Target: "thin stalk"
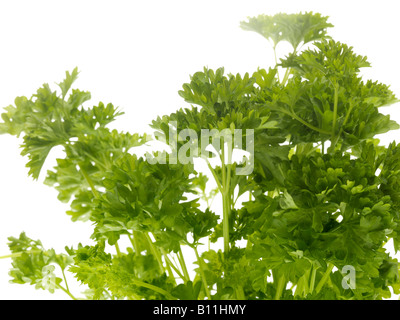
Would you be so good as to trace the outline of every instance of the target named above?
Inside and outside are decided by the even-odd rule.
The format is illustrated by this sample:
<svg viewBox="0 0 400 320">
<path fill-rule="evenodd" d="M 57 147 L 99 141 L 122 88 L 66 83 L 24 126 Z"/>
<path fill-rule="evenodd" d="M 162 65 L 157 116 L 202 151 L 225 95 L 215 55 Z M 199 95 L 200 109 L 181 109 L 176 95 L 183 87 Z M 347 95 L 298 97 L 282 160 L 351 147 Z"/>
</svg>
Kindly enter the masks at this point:
<svg viewBox="0 0 400 320">
<path fill-rule="evenodd" d="M 230 244 L 229 225 L 229 214 L 228 216 L 229 209 L 227 205 L 228 201 L 227 202 L 226 197 L 224 194 L 223 199 L 223 228 L 224 248 L 224 252 L 228 252 L 230 248 Z"/>
<path fill-rule="evenodd" d="M 312 271 L 311 275 L 310 284 L 309 288 L 311 293 L 314 291 L 315 283 L 316 273 L 317 269 L 316 267 L 312 267 Z"/>
<path fill-rule="evenodd" d="M 57 287 L 66 293 L 70 298 L 74 300 L 79 300 L 71 294 L 71 292 L 59 284 L 57 284 Z"/>
<path fill-rule="evenodd" d="M 336 134 L 337 118 L 338 99 L 339 87 L 338 83 L 334 83 L 334 101 L 333 120 L 332 126 L 331 141 L 331 145 L 328 149 L 329 152 L 333 152 L 337 143 L 339 140 L 341 132 L 342 129 L 340 129 L 338 134 Z"/>
<path fill-rule="evenodd" d="M 318 284 L 315 290 L 318 294 L 326 282 L 329 278 L 331 273 L 334 266 L 332 263 L 328 263 L 328 264 L 327 268 L 324 274 Z"/>
<path fill-rule="evenodd" d="M 278 65 L 277 56 L 276 49 L 276 45 L 273 45 L 273 49 L 275 62 L 275 67 L 277 71 L 276 73 L 278 81 L 279 83 L 280 81 L 280 79 L 278 69 Z"/>
<path fill-rule="evenodd" d="M 228 160 L 227 169 L 227 173 L 226 180 L 227 178 L 226 184 L 226 188 L 227 188 L 225 192 L 231 197 L 230 192 L 230 182 L 231 178 L 232 156 L 232 152 L 231 148 L 228 148 Z"/>
<path fill-rule="evenodd" d="M 66 289 L 69 293 L 69 289 L 67 281 L 65 274 L 64 269 L 61 269 L 62 273 L 66 288 Z"/>
<path fill-rule="evenodd" d="M 244 291 L 242 286 L 238 286 L 235 291 L 236 291 L 236 298 L 239 300 L 243 300 L 247 299 L 245 297 Z"/>
<path fill-rule="evenodd" d="M 274 299 L 276 300 L 280 300 L 281 297 L 284 289 L 285 283 L 285 277 L 283 274 L 279 279 L 277 285 L 276 293 Z"/>
<path fill-rule="evenodd" d="M 93 182 L 89 176 L 86 172 L 82 167 L 83 166 L 79 165 L 80 170 L 83 176 L 89 185 L 92 192 L 95 197 L 95 198 L 99 199 L 100 197 L 98 192 L 95 187 Z"/>
<path fill-rule="evenodd" d="M 121 252 L 117 241 L 114 245 L 116 249 L 117 255 L 119 257 L 121 257 Z"/>
<path fill-rule="evenodd" d="M 231 202 L 230 195 L 230 185 L 231 167 L 231 163 L 232 152 L 229 148 L 228 157 L 228 166 L 225 165 L 225 143 L 223 142 L 221 146 L 221 155 L 220 155 L 222 175 L 222 181 L 220 181 L 216 173 L 207 158 L 206 160 L 208 167 L 212 174 L 214 178 L 222 197 L 223 213 L 223 229 L 224 247 L 224 251 L 227 252 L 229 251 L 229 219 Z"/>
<path fill-rule="evenodd" d="M 285 86 L 288 80 L 290 74 L 291 68 L 287 67 L 285 72 L 284 77 L 281 84 L 283 86 Z M 295 55 L 297 51 L 297 47 L 295 48 L 294 49 L 292 54 Z M 279 82 L 279 77 L 278 80 Z"/>
<path fill-rule="evenodd" d="M 283 109 L 279 109 L 279 111 L 280 111 L 287 114 L 311 129 L 320 133 L 328 135 L 331 135 L 331 132 L 323 130 L 312 125 L 307 122 L 301 118 L 294 112 L 292 108 L 291 107 L 291 112 L 289 112 Z"/>
<path fill-rule="evenodd" d="M 351 104 L 347 112 L 344 120 L 342 124 L 336 137 L 336 141 L 334 143 L 336 144 L 341 135 L 343 131 L 343 128 L 347 122 L 349 118 L 351 112 L 354 106 L 354 104 Z"/>
<path fill-rule="evenodd" d="M 136 236 L 134 231 L 132 235 L 128 235 L 128 237 L 131 243 L 133 248 L 134 248 L 135 254 L 136 256 L 140 255 L 139 243 L 138 245 L 137 241 Z"/>
<path fill-rule="evenodd" d="M 11 258 L 19 257 L 24 253 L 31 254 L 33 253 L 34 254 L 43 252 L 40 250 L 31 250 L 29 251 L 17 252 L 12 254 L 1 256 L 0 255 L 0 259 L 4 259 Z"/>
<path fill-rule="evenodd" d="M 225 190 L 226 177 L 225 164 L 225 144 L 223 141 L 221 148 L 221 158 L 222 176 L 222 188 L 224 192 Z"/>
<path fill-rule="evenodd" d="M 181 266 L 181 263 L 178 257 L 178 254 L 176 254 L 176 257 L 175 257 L 171 255 L 172 256 L 168 258 L 171 260 L 171 259 L 174 261 L 171 261 L 175 267 L 175 268 L 179 270 L 179 266 Z M 180 276 L 181 274 L 181 279 L 185 282 L 187 281 L 187 277 L 186 279 L 183 273 L 183 271 L 179 271 Z M 178 261 L 175 259 L 178 258 Z"/>
<path fill-rule="evenodd" d="M 340 133 L 342 132 L 343 128 L 343 127 L 347 122 L 350 114 L 354 106 L 354 104 L 352 103 L 349 108 L 349 109 L 346 114 L 345 118 L 340 129 Z"/>
<path fill-rule="evenodd" d="M 162 273 L 165 271 L 164 268 L 164 266 L 161 259 L 161 255 L 156 249 L 149 235 L 150 234 L 144 233 L 144 235 L 148 243 L 149 249 L 153 255 L 156 259 L 159 265 L 160 269 Z"/>
<path fill-rule="evenodd" d="M 230 174 L 231 176 L 230 167 L 230 163 L 226 167 L 225 160 L 225 148 L 223 143 L 222 145 L 221 151 L 222 173 L 222 190 L 223 212 L 223 230 L 224 248 L 224 252 L 228 252 L 230 248 L 229 222 L 230 214 Z M 231 155 L 228 155 L 228 163 L 229 163 Z M 232 152 L 230 149 L 228 153 Z"/>
<path fill-rule="evenodd" d="M 182 252 L 181 248 L 179 248 L 179 250 L 177 254 L 178 259 L 182 269 L 184 277 L 186 282 L 191 280 L 190 279 L 190 278 L 186 265 Z"/>
<path fill-rule="evenodd" d="M 286 83 L 290 74 L 290 68 L 287 68 L 285 72 L 284 77 L 281 84 L 283 85 L 281 86 L 285 86 Z"/>
<path fill-rule="evenodd" d="M 200 274 L 201 276 L 205 292 L 208 299 L 211 300 L 211 296 L 206 279 L 203 266 L 204 261 L 203 260 L 200 256 L 199 254 L 196 246 L 193 247 L 193 248 L 195 252 L 196 258 L 198 262 Z"/>
<path fill-rule="evenodd" d="M 107 166 L 98 159 L 94 157 L 89 153 L 85 151 L 84 150 L 84 154 L 97 165 L 102 167 L 104 171 L 107 171 L 108 170 Z"/>
<path fill-rule="evenodd" d="M 168 266 L 174 270 L 182 280 L 186 280 L 185 279 L 183 275 L 180 271 L 169 258 L 166 252 L 162 249 L 161 250 L 161 251 L 166 261 L 167 265 Z"/>
<path fill-rule="evenodd" d="M 310 275 L 310 270 L 308 270 L 305 272 L 304 283 L 304 297 L 307 296 L 307 295 L 310 291 L 309 281 Z"/>
<path fill-rule="evenodd" d="M 166 264 L 166 270 L 167 268 L 168 275 L 170 279 L 174 283 L 176 283 L 175 277 L 172 271 L 171 266 L 168 259 L 164 256 Z"/>
<path fill-rule="evenodd" d="M 162 249 L 160 249 L 161 252 L 164 257 L 169 277 L 175 284 L 176 282 L 175 277 L 172 271 L 171 266 L 171 262 L 168 258 L 166 252 Z"/>
<path fill-rule="evenodd" d="M 307 282 L 309 277 L 309 271 L 307 271 L 303 276 L 299 278 L 296 285 L 296 289 L 294 293 L 294 296 L 300 296 L 305 297 L 308 293 L 308 286 Z"/>
<path fill-rule="evenodd" d="M 332 139 L 334 138 L 336 130 L 337 114 L 338 103 L 338 99 L 339 85 L 336 83 L 334 87 L 334 105 L 333 116 L 332 133 Z"/>
<path fill-rule="evenodd" d="M 147 288 L 152 290 L 161 294 L 166 298 L 170 300 L 178 300 L 167 291 L 161 288 L 139 280 L 134 279 L 133 281 L 132 279 L 133 284 L 137 285 L 138 286 Z"/>
<path fill-rule="evenodd" d="M 222 187 L 221 183 L 218 178 L 215 171 L 212 167 L 209 161 L 207 160 L 209 159 L 206 159 L 207 165 L 212 174 L 214 178 L 218 188 L 221 193 L 222 193 Z"/>
</svg>

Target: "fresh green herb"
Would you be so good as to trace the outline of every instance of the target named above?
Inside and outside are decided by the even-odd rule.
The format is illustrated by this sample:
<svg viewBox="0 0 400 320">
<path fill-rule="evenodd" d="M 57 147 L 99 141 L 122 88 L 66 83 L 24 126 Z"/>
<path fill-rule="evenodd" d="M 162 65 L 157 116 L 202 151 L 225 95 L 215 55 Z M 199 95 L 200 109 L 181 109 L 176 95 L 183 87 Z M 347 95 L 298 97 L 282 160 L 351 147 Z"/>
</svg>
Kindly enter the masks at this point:
<svg viewBox="0 0 400 320">
<path fill-rule="evenodd" d="M 0 132 L 23 137 L 22 154 L 28 156 L 29 175 L 36 180 L 52 148 L 61 146 L 66 153 L 46 175 L 45 183 L 57 189 L 59 201 L 71 204 L 67 213 L 73 221 L 90 221 L 93 226 L 92 238 L 96 245 L 67 246 L 65 254 L 44 248 L 39 240 L 32 240 L 23 231 L 18 238 L 9 237 L 10 254 L 2 257 L 12 259 L 11 279 L 16 283 L 28 283 L 49 291 L 62 290 L 72 299 L 81 299 L 81 293 L 88 299 L 339 299 L 384 299 L 400 293 L 399 263 L 385 246 L 392 239 L 394 252 L 400 251 L 400 144 L 381 145 L 376 135 L 399 129 L 399 125 L 378 109 L 399 102 L 387 85 L 362 79 L 359 69 L 371 66 L 366 58 L 353 52 L 354 48 L 329 38 L 327 17 L 309 12 L 296 14 L 261 15 L 241 22 L 242 29 L 258 33 L 271 42 L 276 57 L 275 66 L 242 75 L 224 74 L 224 69 L 211 70 L 207 68 L 192 75 L 179 94 L 191 106 L 157 118 L 150 125 L 157 137 L 167 143 L 172 150 L 139 156 L 136 150 L 150 140 L 150 135 L 125 133 L 109 129 L 108 125 L 122 114 L 111 104 L 85 108 L 81 105 L 90 99 L 90 93 L 71 88 L 78 75 L 77 69 L 67 73 L 58 93 L 45 84 L 31 98 L 19 97 L 3 112 Z M 70 292 L 65 272 L 69 272 L 88 289 L 82 293 Z M 294 51 L 278 61 L 275 48 L 282 41 L 288 42 Z M 238 148 L 250 152 L 244 162 L 236 161 L 234 155 Z M 195 167 L 194 158 L 202 159 L 208 169 L 202 172 Z M 240 134 L 239 139 L 221 139 L 220 132 Z M 246 164 L 251 169 L 244 174 L 237 174 Z M 220 200 L 222 209 L 214 210 L 212 205 Z M 130 243 L 126 248 L 120 246 L 123 241 Z M 210 134 L 203 139 L 204 129 Z"/>
</svg>

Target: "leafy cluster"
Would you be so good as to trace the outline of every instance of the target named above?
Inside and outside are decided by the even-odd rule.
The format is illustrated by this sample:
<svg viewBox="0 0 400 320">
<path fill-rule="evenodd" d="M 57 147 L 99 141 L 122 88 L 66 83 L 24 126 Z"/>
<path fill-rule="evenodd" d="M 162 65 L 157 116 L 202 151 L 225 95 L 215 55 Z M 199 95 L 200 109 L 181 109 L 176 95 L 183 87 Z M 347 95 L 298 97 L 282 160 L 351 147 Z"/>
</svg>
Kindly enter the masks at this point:
<svg viewBox="0 0 400 320">
<path fill-rule="evenodd" d="M 9 273 L 12 278 L 13 283 L 23 284 L 28 283 L 35 286 L 36 289 L 40 289 L 47 290 L 53 294 L 56 289 L 60 289 L 64 291 L 73 298 L 69 291 L 67 286 L 65 289 L 61 284 L 65 278 L 65 271 L 72 262 L 72 258 L 66 254 L 58 254 L 52 249 L 45 250 L 39 239 L 35 241 L 26 236 L 26 235 L 23 231 L 18 238 L 9 237 L 9 246 L 13 260 L 12 264 L 12 268 Z M 62 273 L 63 278 L 57 277 L 55 271 L 57 265 Z"/>
<path fill-rule="evenodd" d="M 48 172 L 43 182 L 59 190 L 58 200 L 71 204 L 68 213 L 73 221 L 89 221 L 93 224 L 92 244 L 66 248 L 66 253 L 57 254 L 21 233 L 20 238 L 9 237 L 12 262 L 11 277 L 15 283 L 29 283 L 52 292 L 59 288 L 73 298 L 64 277 L 56 277 L 56 266 L 73 274 L 78 281 L 87 286 L 86 298 L 94 299 L 383 299 L 400 293 L 399 263 L 386 246 L 391 242 L 395 253 L 400 250 L 400 144 L 381 145 L 376 136 L 400 127 L 390 116 L 382 114 L 379 108 L 397 103 L 397 98 L 387 85 L 362 78 L 359 70 L 370 65 L 366 57 L 354 53 L 352 47 L 334 40 L 328 34 L 328 18 L 311 12 L 295 14 L 259 15 L 241 23 L 242 29 L 258 33 L 271 42 L 274 52 L 280 42 L 287 41 L 294 50 L 271 67 L 242 75 L 225 74 L 223 67 L 213 70 L 206 68 L 192 75 L 179 94 L 191 106 L 156 118 L 150 125 L 157 138 L 169 145 L 170 151 L 157 151 L 140 158 L 134 149 L 150 140 L 149 135 L 118 132 L 107 127 L 121 113 L 111 104 L 100 104 L 91 108 L 82 107 L 91 98 L 88 92 L 70 89 L 78 74 L 77 69 L 67 73 L 58 93 L 45 84 L 31 99 L 20 97 L 1 115 L 0 132 L 23 137 L 22 154 L 29 156 L 29 174 L 36 180 L 52 148 L 63 147 L 65 157 L 58 159 L 56 167 Z M 247 146 L 255 147 L 241 162 L 233 158 L 235 150 L 248 151 Z M 241 128 L 239 139 L 224 140 L 219 132 L 235 133 Z M 237 174 L 237 169 L 245 163 L 254 165 L 247 175 Z M 203 172 L 195 168 L 195 157 L 204 160 L 208 171 Z M 219 194 L 223 209 L 214 210 L 212 204 Z M 211 132 L 207 140 L 199 139 L 205 128 Z M 346 270 L 354 271 L 350 284 L 346 282 Z M 196 137 L 177 134 L 189 130 L 196 133 Z M 214 180 L 216 188 L 209 191 L 209 178 Z M 187 266 L 188 259 L 197 266 L 191 271 Z M 126 248 L 119 247 L 123 240 L 129 241 Z M 185 161 L 177 161 L 182 149 Z"/>
</svg>

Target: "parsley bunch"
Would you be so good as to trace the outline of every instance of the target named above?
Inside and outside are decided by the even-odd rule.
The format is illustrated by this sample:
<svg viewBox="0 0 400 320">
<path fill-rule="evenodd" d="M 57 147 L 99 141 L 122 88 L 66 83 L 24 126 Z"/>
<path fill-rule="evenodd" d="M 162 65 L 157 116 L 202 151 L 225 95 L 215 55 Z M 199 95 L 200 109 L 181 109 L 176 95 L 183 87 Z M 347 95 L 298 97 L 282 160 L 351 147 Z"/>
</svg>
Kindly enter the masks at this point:
<svg viewBox="0 0 400 320">
<path fill-rule="evenodd" d="M 71 88 L 78 75 L 78 69 L 68 73 L 55 92 L 46 83 L 30 98 L 20 97 L 1 114 L 0 132 L 23 137 L 22 154 L 28 157 L 29 176 L 37 180 L 50 151 L 55 147 L 62 147 L 65 155 L 46 176 L 45 183 L 57 189 L 59 200 L 71 205 L 67 213 L 73 221 L 91 221 L 93 245 L 66 246 L 64 254 L 44 247 L 40 240 L 32 240 L 23 231 L 18 237 L 9 237 L 10 254 L 6 256 L 12 259 L 11 279 L 16 283 L 27 283 L 48 291 L 61 290 L 74 300 L 79 297 L 69 289 L 64 272 L 69 272 L 89 290 L 83 292 L 87 299 L 328 299 L 382 299 L 400 293 L 399 264 L 385 245 L 392 239 L 394 252 L 400 251 L 400 144 L 381 145 L 376 136 L 399 128 L 398 124 L 379 111 L 381 107 L 396 104 L 398 100 L 386 84 L 362 79 L 359 69 L 370 66 L 366 57 L 355 54 L 352 47 L 334 40 L 328 34 L 328 18 L 312 12 L 295 14 L 258 15 L 240 23 L 244 30 L 256 32 L 269 41 L 275 53 L 278 44 L 286 40 L 294 50 L 267 70 L 259 68 L 251 74 L 225 74 L 223 67 L 213 71 L 207 67 L 192 75 L 179 94 L 191 106 L 156 118 L 150 125 L 158 139 L 164 141 L 170 149 L 140 156 L 138 150 L 152 139 L 150 135 L 111 130 L 108 125 L 123 113 L 111 104 L 83 108 L 91 93 Z M 222 132 L 241 132 L 239 139 L 221 140 L 217 146 L 210 142 Z M 242 162 L 234 160 L 234 152 L 251 144 L 255 149 Z M 195 167 L 195 158 L 204 161 L 207 170 L 202 171 Z M 253 165 L 249 173 L 236 174 L 245 163 Z M 204 141 L 199 139 L 205 128 L 213 133 Z M 189 129 L 196 134 L 177 138 L 177 134 Z M 221 209 L 213 210 L 214 200 L 221 201 Z M 213 145 L 207 157 L 198 153 Z M 176 161 L 179 154 L 187 161 Z M 124 241 L 129 244 L 123 248 L 119 245 Z"/>
</svg>

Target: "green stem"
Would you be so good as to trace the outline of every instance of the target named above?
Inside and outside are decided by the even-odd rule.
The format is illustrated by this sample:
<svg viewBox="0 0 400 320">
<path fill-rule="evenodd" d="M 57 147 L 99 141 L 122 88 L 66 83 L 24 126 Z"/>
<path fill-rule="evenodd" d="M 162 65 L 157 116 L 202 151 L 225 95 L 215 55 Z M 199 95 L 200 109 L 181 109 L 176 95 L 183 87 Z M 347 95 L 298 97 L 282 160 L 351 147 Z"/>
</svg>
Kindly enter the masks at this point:
<svg viewBox="0 0 400 320">
<path fill-rule="evenodd" d="M 310 285 L 309 288 L 311 294 L 314 290 L 315 284 L 316 273 L 317 269 L 314 265 L 312 268 L 312 272 L 310 281 Z"/>
<path fill-rule="evenodd" d="M 275 62 L 275 69 L 277 70 L 276 74 L 277 76 L 278 82 L 280 82 L 280 78 L 278 70 L 278 64 L 276 50 L 276 45 L 273 45 L 274 56 Z"/>
<path fill-rule="evenodd" d="M 137 241 L 137 234 L 134 230 L 132 235 L 128 235 L 128 237 L 132 245 L 132 246 L 134 249 L 136 256 L 140 255 L 140 251 L 138 242 Z"/>
<path fill-rule="evenodd" d="M 89 185 L 92 192 L 95 197 L 95 198 L 99 199 L 100 197 L 98 191 L 97 191 L 93 182 L 89 176 L 86 172 L 82 167 L 83 166 L 79 165 L 80 170 L 83 176 Z"/>
<path fill-rule="evenodd" d="M 338 99 L 339 87 L 338 83 L 334 83 L 334 101 L 333 120 L 332 126 L 331 141 L 331 145 L 328 149 L 329 152 L 334 152 L 336 145 L 339 140 L 341 132 L 341 129 L 338 134 L 336 134 L 337 118 Z"/>
<path fill-rule="evenodd" d="M 77 300 L 79 300 L 73 296 L 70 291 L 65 288 L 62 286 L 58 284 L 57 283 L 57 287 L 63 291 L 70 297 L 72 298 L 70 299 Z"/>
<path fill-rule="evenodd" d="M 161 250 L 161 251 L 166 261 L 168 268 L 168 266 L 174 270 L 182 280 L 186 280 L 180 271 L 169 258 L 166 252 L 162 249 Z"/>
<path fill-rule="evenodd" d="M 349 108 L 347 112 L 344 120 L 342 124 L 339 132 L 341 133 L 343 129 L 343 127 L 347 122 L 350 114 L 354 106 L 354 105 L 355 104 L 351 103 Z"/>
<path fill-rule="evenodd" d="M 291 107 L 291 112 L 289 112 L 283 109 L 278 109 L 282 112 L 287 114 L 311 129 L 320 133 L 328 135 L 331 135 L 331 132 L 323 130 L 312 125 L 308 123 L 297 115 Z"/>
<path fill-rule="evenodd" d="M 231 149 L 228 150 L 228 165 L 225 164 L 225 148 L 223 143 L 221 150 L 222 156 L 221 154 L 222 170 L 222 190 L 223 212 L 223 228 L 224 248 L 224 252 L 228 252 L 230 248 L 230 233 L 229 235 L 230 228 L 229 224 L 231 207 L 230 194 L 230 187 L 231 165 L 230 163 L 231 159 Z"/>
<path fill-rule="evenodd" d="M 344 120 L 340 128 L 335 140 L 332 141 L 332 145 L 335 146 L 339 139 L 343 131 L 343 128 L 347 122 L 349 118 L 351 112 L 353 108 L 354 104 L 351 104 L 347 112 Z"/>
<path fill-rule="evenodd" d="M 160 269 L 162 273 L 165 271 L 164 268 L 164 266 L 162 262 L 161 255 L 157 250 L 154 245 L 149 235 L 150 234 L 144 233 L 144 235 L 148 243 L 149 250 L 150 250 L 154 257 L 157 261 L 159 265 Z"/>
<path fill-rule="evenodd" d="M 333 116 L 332 133 L 332 141 L 335 135 L 336 129 L 337 116 L 338 100 L 339 85 L 336 83 L 334 87 L 334 105 Z"/>
<path fill-rule="evenodd" d="M 307 275 L 306 273 L 301 277 L 299 278 L 297 282 L 296 287 L 294 294 L 295 297 L 299 296 L 304 297 L 307 295 L 308 291 L 308 286 L 306 283 L 308 279 L 309 271 Z"/>
<path fill-rule="evenodd" d="M 181 263 L 179 259 L 178 254 L 176 254 L 176 258 L 178 258 L 178 261 L 176 260 L 174 256 L 169 257 L 174 266 L 175 266 L 175 268 L 179 270 L 179 266 L 181 266 Z M 182 280 L 185 282 L 187 281 L 187 279 L 184 275 L 182 270 L 184 269 L 180 268 L 183 269 L 179 271 L 179 275 L 180 275 Z"/>
<path fill-rule="evenodd" d="M 97 159 L 94 157 L 89 153 L 85 151 L 84 150 L 84 154 L 91 160 L 96 164 L 99 166 L 101 166 L 103 169 L 103 171 L 107 171 L 108 170 L 107 166 L 98 159 Z"/>
<path fill-rule="evenodd" d="M 226 194 L 224 194 L 223 197 L 223 228 L 224 248 L 224 252 L 228 252 L 230 248 L 230 243 L 229 224 L 229 210 L 230 212 L 228 205 L 229 201 L 227 198 Z"/>
<path fill-rule="evenodd" d="M 213 176 L 220 192 L 222 193 L 222 186 L 215 171 L 212 167 L 209 161 L 207 160 L 209 159 L 206 159 L 207 165 Z"/>
<path fill-rule="evenodd" d="M 279 279 L 277 285 L 276 293 L 274 299 L 276 300 L 280 300 L 281 297 L 284 289 L 285 283 L 285 277 L 283 274 Z"/>
<path fill-rule="evenodd" d="M 117 241 L 114 245 L 116 249 L 117 255 L 119 257 L 121 257 L 121 252 Z"/>
<path fill-rule="evenodd" d="M 171 281 L 176 284 L 176 281 L 173 273 L 171 267 L 169 259 L 165 256 L 164 257 L 166 262 L 166 266 L 168 273 L 168 275 Z"/>
<path fill-rule="evenodd" d="M 211 296 L 206 279 L 203 266 L 204 261 L 203 260 L 200 256 L 198 252 L 197 247 L 194 246 L 193 248 L 195 252 L 196 258 L 198 262 L 200 274 L 201 276 L 205 292 L 209 300 L 212 300 Z"/>
<path fill-rule="evenodd" d="M 288 78 L 290 74 L 291 68 L 286 68 L 286 69 L 283 80 L 282 81 L 281 85 L 284 86 L 285 86 L 288 80 Z M 296 49 L 295 47 L 292 54 L 295 55 L 297 51 L 297 47 Z M 279 77 L 278 80 L 279 82 Z"/>
<path fill-rule="evenodd" d="M 243 288 L 242 286 L 238 286 L 236 289 L 236 296 L 238 300 L 246 300 L 246 299 Z"/>
<path fill-rule="evenodd" d="M 178 259 L 182 269 L 184 277 L 185 278 L 184 281 L 190 281 L 190 277 L 187 269 L 183 254 L 181 248 L 179 248 L 179 250 L 177 254 Z"/>
<path fill-rule="evenodd" d="M 163 255 L 165 260 L 166 266 L 168 272 L 169 278 L 173 281 L 171 282 L 176 283 L 176 281 L 173 273 L 171 267 L 171 262 L 168 258 L 166 252 L 161 248 L 160 250 L 162 255 Z"/>
<path fill-rule="evenodd" d="M 212 174 L 214 178 L 220 192 L 222 196 L 223 214 L 223 229 L 224 247 L 224 251 L 227 252 L 229 251 L 229 219 L 231 207 L 230 190 L 231 168 L 231 164 L 232 150 L 228 149 L 228 166 L 225 165 L 225 142 L 223 142 L 221 146 L 221 153 L 220 157 L 221 161 L 222 181 L 220 181 L 215 171 L 212 167 L 208 159 L 205 159 L 207 163 L 208 167 Z"/>
<path fill-rule="evenodd" d="M 11 258 L 20 257 L 23 253 L 32 254 L 40 253 L 43 251 L 39 250 L 32 250 L 28 251 L 18 252 L 12 254 L 1 256 L 0 255 L 0 259 L 4 259 Z"/>
<path fill-rule="evenodd" d="M 326 270 L 324 274 L 318 284 L 315 290 L 318 294 L 330 276 L 330 272 L 331 273 L 334 266 L 332 263 L 328 263 L 327 269 Z"/>
<path fill-rule="evenodd" d="M 69 293 L 69 289 L 67 281 L 65 274 L 64 269 L 61 269 L 61 270 L 65 284 L 67 292 L 68 291 Z"/>
<path fill-rule="evenodd" d="M 161 294 L 166 298 L 170 300 L 178 300 L 168 292 L 165 290 L 161 288 L 148 283 L 142 282 L 144 281 L 136 280 L 135 279 L 131 281 L 136 285 L 138 286 L 147 288 L 152 290 Z"/>
<path fill-rule="evenodd" d="M 285 86 L 289 76 L 290 72 L 290 68 L 287 68 L 285 72 L 284 77 L 281 84 L 283 85 L 281 86 Z"/>
</svg>

